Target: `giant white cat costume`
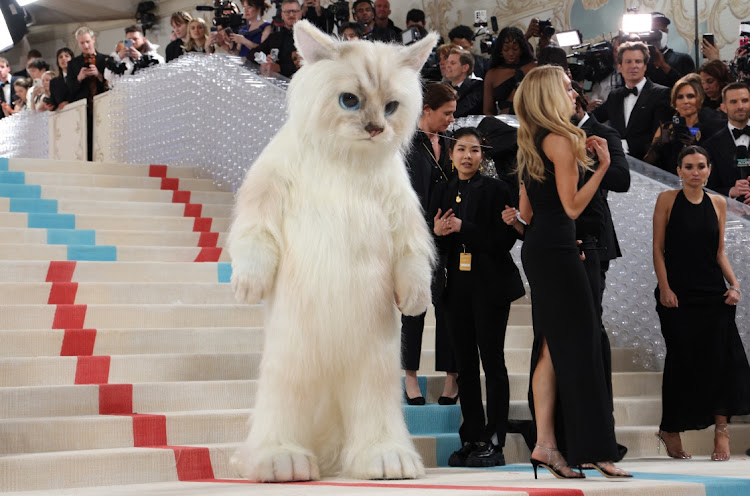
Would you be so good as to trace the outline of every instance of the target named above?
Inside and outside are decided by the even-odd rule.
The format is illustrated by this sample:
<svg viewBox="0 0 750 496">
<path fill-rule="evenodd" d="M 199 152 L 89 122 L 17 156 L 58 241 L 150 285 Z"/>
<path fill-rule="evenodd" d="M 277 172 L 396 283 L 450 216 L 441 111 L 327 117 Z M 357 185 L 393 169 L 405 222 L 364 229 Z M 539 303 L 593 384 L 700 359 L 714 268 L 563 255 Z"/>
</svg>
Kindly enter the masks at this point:
<svg viewBox="0 0 750 496">
<path fill-rule="evenodd" d="M 249 437 L 232 460 L 244 478 L 263 481 L 300 481 L 335 475 L 369 479 L 415 478 L 423 473 L 423 464 L 412 443 L 404 421 L 401 404 L 399 308 L 406 315 L 422 314 L 429 304 L 434 248 L 416 194 L 412 190 L 403 158 L 421 111 L 421 87 L 418 73 L 437 39 L 434 34 L 408 47 L 370 42 L 340 42 L 322 33 L 304 20 L 295 25 L 295 43 L 305 62 L 288 89 L 288 120 L 250 169 L 238 193 L 228 246 L 232 261 L 232 284 L 238 299 L 250 303 L 265 302 L 265 347 Z"/>
</svg>

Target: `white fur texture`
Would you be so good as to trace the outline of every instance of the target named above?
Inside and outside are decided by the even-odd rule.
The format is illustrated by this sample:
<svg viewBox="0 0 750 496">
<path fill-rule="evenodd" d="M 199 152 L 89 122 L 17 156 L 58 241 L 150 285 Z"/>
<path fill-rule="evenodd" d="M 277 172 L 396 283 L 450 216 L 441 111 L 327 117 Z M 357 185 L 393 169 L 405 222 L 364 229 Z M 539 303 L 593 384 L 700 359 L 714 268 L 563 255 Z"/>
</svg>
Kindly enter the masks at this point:
<svg viewBox="0 0 750 496">
<path fill-rule="evenodd" d="M 435 249 L 404 165 L 403 153 L 413 134 L 421 107 L 421 90 L 418 71 L 435 42 L 435 35 L 409 47 L 369 42 L 337 42 L 303 21 L 295 26 L 296 44 L 306 63 L 294 77 L 288 93 L 289 119 L 249 171 L 238 194 L 228 246 L 233 263 L 232 284 L 238 299 L 250 303 L 265 302 L 265 348 L 249 437 L 232 460 L 243 477 L 261 481 L 303 481 L 333 475 L 367 479 L 415 478 L 423 473 L 423 465 L 412 444 L 401 410 L 400 326 L 397 300 L 406 315 L 422 314 L 428 305 Z M 345 110 L 339 104 L 340 93 L 355 93 L 362 101 L 359 111 Z M 390 116 L 384 115 L 387 102 L 399 101 L 398 109 Z M 374 136 L 364 128 L 369 125 L 384 129 Z"/>
</svg>

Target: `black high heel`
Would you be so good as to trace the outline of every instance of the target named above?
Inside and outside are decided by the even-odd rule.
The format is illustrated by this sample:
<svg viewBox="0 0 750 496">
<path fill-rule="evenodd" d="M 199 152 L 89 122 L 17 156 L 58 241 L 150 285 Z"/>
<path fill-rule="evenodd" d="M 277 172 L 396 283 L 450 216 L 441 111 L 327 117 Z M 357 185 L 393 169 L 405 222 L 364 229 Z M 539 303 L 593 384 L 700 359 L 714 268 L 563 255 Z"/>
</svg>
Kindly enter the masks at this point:
<svg viewBox="0 0 750 496">
<path fill-rule="evenodd" d="M 537 444 L 534 446 L 547 451 L 547 461 L 546 463 L 530 457 L 530 462 L 534 470 L 535 479 L 537 479 L 537 470 L 539 466 L 548 469 L 557 479 L 582 479 L 587 477 L 579 470 L 579 475 L 574 475 L 568 476 L 562 473 L 562 469 L 569 468 L 567 464 L 552 464 L 552 452 L 560 451 L 555 448 L 548 448 Z"/>
<path fill-rule="evenodd" d="M 455 405 L 457 402 L 459 397 L 457 393 L 454 397 L 440 396 L 438 399 L 438 404 L 441 405 Z"/>
<path fill-rule="evenodd" d="M 426 401 L 424 397 L 423 396 L 413 397 L 415 398 L 410 398 L 406 392 L 405 390 L 404 392 L 404 396 L 406 401 L 408 405 L 416 406 L 425 405 Z"/>
</svg>

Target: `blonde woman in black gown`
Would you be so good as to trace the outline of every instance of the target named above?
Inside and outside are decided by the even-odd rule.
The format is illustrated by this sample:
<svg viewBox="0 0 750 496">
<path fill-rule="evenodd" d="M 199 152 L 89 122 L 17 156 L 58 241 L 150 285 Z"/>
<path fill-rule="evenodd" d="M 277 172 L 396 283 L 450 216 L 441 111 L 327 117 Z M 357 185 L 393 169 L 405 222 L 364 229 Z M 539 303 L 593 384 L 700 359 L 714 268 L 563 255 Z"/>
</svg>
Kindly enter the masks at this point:
<svg viewBox="0 0 750 496">
<path fill-rule="evenodd" d="M 686 459 L 692 456 L 682 449 L 680 431 L 703 429 L 715 425 L 713 461 L 727 461 L 730 457 L 728 423 L 731 416 L 750 414 L 750 368 L 735 322 L 736 305 L 740 298 L 739 285 L 724 250 L 724 234 L 727 204 L 723 196 L 706 193 L 703 188 L 711 172 L 708 154 L 702 147 L 691 145 L 682 150 L 677 159 L 677 172 L 683 183 L 683 189 L 661 192 L 656 203 L 653 222 L 653 256 L 658 285 L 655 291 L 658 313 L 667 351 L 663 377 L 662 398 L 662 418 L 657 438 L 672 458 Z"/>
<path fill-rule="evenodd" d="M 576 244 L 574 219 L 580 215 L 590 201 L 608 168 L 610 161 L 606 140 L 596 136 L 590 137 L 571 123 L 577 95 L 564 71 L 558 66 L 543 66 L 528 72 L 513 100 L 520 123 L 518 134 L 518 175 L 523 184 L 520 200 L 520 214 L 528 224 L 522 249 L 523 266 L 531 289 L 534 342 L 532 352 L 529 403 L 537 430 L 537 442 L 530 459 L 536 478 L 538 465 L 546 468 L 558 478 L 584 477 L 569 466 L 598 469 L 605 477 L 631 477 L 628 473 L 615 467 L 611 460 L 618 458 L 610 399 L 602 356 L 600 333 L 591 289 Z M 586 183 L 578 190 L 579 179 L 591 160 L 586 155 L 587 150 L 597 155 L 600 164 Z"/>
</svg>

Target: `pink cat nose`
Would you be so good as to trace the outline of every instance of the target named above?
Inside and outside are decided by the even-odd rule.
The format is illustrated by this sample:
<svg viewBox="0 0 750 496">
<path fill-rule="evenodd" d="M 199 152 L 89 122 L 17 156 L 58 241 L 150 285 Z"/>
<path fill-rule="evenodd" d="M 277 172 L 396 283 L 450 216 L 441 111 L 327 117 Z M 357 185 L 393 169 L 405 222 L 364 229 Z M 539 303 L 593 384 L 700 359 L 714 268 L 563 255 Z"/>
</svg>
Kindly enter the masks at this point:
<svg viewBox="0 0 750 496">
<path fill-rule="evenodd" d="M 377 126 L 371 123 L 369 123 L 365 128 L 365 130 L 369 133 L 371 137 L 375 137 L 376 136 L 384 131 L 384 128 L 382 127 Z"/>
</svg>

